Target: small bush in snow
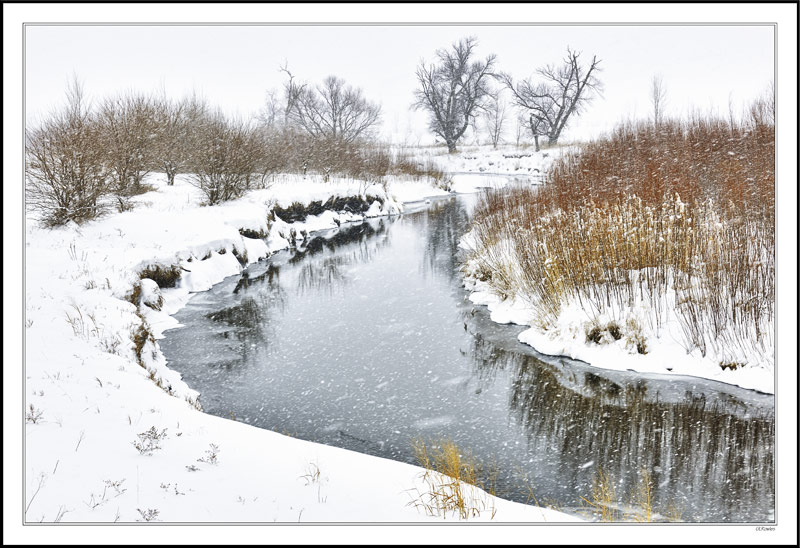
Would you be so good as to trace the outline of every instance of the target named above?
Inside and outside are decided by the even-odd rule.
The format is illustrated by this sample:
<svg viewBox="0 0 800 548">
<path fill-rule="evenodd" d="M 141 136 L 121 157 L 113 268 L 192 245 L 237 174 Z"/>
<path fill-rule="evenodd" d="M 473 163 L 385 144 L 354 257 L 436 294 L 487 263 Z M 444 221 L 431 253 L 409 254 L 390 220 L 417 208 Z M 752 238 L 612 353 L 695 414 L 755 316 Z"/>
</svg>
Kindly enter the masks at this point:
<svg viewBox="0 0 800 548">
<path fill-rule="evenodd" d="M 159 286 L 155 281 L 148 278 L 143 278 L 139 283 L 141 290 L 141 296 L 140 303 L 155 310 L 161 310 L 164 301 Z"/>
<path fill-rule="evenodd" d="M 242 252 L 239 252 L 235 246 L 231 252 L 240 264 L 240 265 L 244 267 L 248 264 L 248 255 L 246 249 Z"/>
<path fill-rule="evenodd" d="M 239 228 L 239 233 L 244 237 L 252 239 L 266 239 L 269 233 L 261 229 L 257 230 L 243 228 Z"/>
<path fill-rule="evenodd" d="M 144 522 L 158 521 L 157 518 L 160 512 L 156 509 L 148 509 L 144 510 L 137 508 L 137 510 L 142 518 L 135 521 L 146 521 Z"/>
<path fill-rule="evenodd" d="M 131 443 L 142 455 L 151 455 L 155 451 L 161 449 L 160 442 L 167 438 L 166 428 L 159 432 L 155 426 L 151 426 L 148 430 L 137 435 L 138 440 Z"/>
<path fill-rule="evenodd" d="M 197 459 L 198 462 L 202 462 L 214 465 L 218 464 L 218 454 L 220 451 L 219 447 L 215 444 L 211 443 L 213 444 L 209 444 L 209 449 L 205 453 L 206 456 Z"/>
<path fill-rule="evenodd" d="M 27 422 L 35 424 L 40 421 L 43 414 L 41 410 L 36 409 L 34 405 L 31 403 L 25 417 Z"/>
<path fill-rule="evenodd" d="M 132 333 L 132 339 L 134 346 L 134 351 L 137 362 L 141 367 L 146 368 L 146 365 L 143 357 L 144 355 L 144 349 L 148 342 L 153 346 L 155 343 L 155 338 L 148 323 L 138 310 L 136 315 L 140 322 L 134 325 Z"/>
<path fill-rule="evenodd" d="M 629 348 L 635 348 L 637 353 L 643 355 L 648 353 L 646 338 L 643 334 L 641 326 L 634 319 L 629 319 L 626 323 L 626 346 Z"/>
</svg>

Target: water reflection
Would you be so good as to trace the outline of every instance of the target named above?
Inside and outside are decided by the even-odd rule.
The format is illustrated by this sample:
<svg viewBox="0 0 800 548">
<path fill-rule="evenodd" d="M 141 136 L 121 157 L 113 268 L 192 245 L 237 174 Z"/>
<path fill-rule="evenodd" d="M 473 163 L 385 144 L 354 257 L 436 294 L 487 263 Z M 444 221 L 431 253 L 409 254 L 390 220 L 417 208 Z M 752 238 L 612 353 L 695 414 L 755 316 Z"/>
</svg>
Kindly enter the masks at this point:
<svg viewBox="0 0 800 548">
<path fill-rule="evenodd" d="M 338 248 L 355 243 L 364 243 L 373 236 L 386 233 L 393 220 L 392 218 L 377 218 L 324 232 L 323 234 L 311 235 L 309 239 L 297 246 L 289 260 L 289 264 L 296 264 L 324 251 L 333 252 Z M 358 246 L 364 252 L 369 252 L 370 245 Z"/>
<path fill-rule="evenodd" d="M 680 508 L 686 521 L 766 521 L 771 519 L 774 502 L 774 417 L 771 407 L 747 402 L 733 394 L 718 392 L 711 396 L 686 389 L 678 400 L 672 395 L 662 398 L 661 389 L 670 389 L 674 381 L 657 381 L 631 375 L 625 380 L 615 381 L 569 360 L 548 363 L 526 353 L 504 349 L 476 333 L 472 347 L 473 373 L 481 390 L 491 386 L 498 377 L 510 380 L 509 412 L 525 434 L 529 452 L 536 455 L 547 454 L 558 466 L 557 481 L 548 481 L 546 474 L 533 474 L 539 497 L 555 500 L 568 506 L 580 506 L 581 496 L 588 496 L 598 466 L 626 489 L 635 487 L 644 470 L 649 474 L 653 487 L 653 504 L 656 509 Z M 572 499 L 564 498 L 564 485 L 571 486 Z"/>
<path fill-rule="evenodd" d="M 410 217 L 411 223 L 421 228 L 425 234 L 425 246 L 422 263 L 424 275 L 431 271 L 451 279 L 455 278 L 458 274 L 458 244 L 460 238 L 468 228 L 470 216 L 464 201 L 453 197 L 449 199 L 437 201 L 422 213 Z"/>
<path fill-rule="evenodd" d="M 521 328 L 491 323 L 485 310 L 469 304 L 456 274 L 458 239 L 466 228 L 471 210 L 470 198 L 436 201 L 430 208 L 398 219 L 382 219 L 345 227 L 311 239 L 302 247 L 278 254 L 196 297 L 176 316 L 187 327 L 169 332 L 161 345 L 171 365 L 199 392 L 205 411 L 310 440 L 412 463 L 411 438 L 434 441 L 450 437 L 482 463 L 496 462 L 498 494 L 525 503 L 532 489 L 539 502 L 552 501 L 564 510 L 575 509 L 589 492 L 598 465 L 619 483 L 620 493 L 629 491 L 645 469 L 651 475 L 655 508 L 682 507 L 684 521 L 771 521 L 774 507 L 774 425 L 771 397 L 707 382 L 601 371 L 574 361 L 542 357 L 515 339 Z"/>
</svg>

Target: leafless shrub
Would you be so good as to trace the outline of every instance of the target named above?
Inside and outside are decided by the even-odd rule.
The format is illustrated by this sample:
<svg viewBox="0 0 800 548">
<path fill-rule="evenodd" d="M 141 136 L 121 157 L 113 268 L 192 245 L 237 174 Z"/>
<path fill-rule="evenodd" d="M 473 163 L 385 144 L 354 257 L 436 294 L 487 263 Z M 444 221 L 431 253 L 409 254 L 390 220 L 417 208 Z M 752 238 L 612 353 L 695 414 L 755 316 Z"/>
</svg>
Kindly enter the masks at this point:
<svg viewBox="0 0 800 548">
<path fill-rule="evenodd" d="M 204 100 L 194 95 L 175 102 L 165 97 L 157 99 L 154 106 L 155 136 L 152 151 L 153 168 L 163 170 L 167 177 L 167 185 L 173 185 L 177 174 L 185 172 L 189 166 L 194 145 L 201 131 L 201 124 L 207 113 L 208 107 Z"/>
<path fill-rule="evenodd" d="M 144 522 L 158 521 L 159 510 L 155 509 L 148 509 L 144 510 L 137 508 L 137 512 L 138 512 L 142 518 L 135 521 L 146 521 Z"/>
<path fill-rule="evenodd" d="M 205 452 L 205 457 L 198 458 L 196 462 L 202 462 L 214 465 L 218 464 L 218 455 L 221 449 L 216 444 L 210 443 L 209 448 Z"/>
<path fill-rule="evenodd" d="M 85 97 L 82 85 L 75 79 L 69 85 L 67 91 L 67 104 L 61 109 L 47 115 L 37 127 L 26 130 L 25 166 L 26 182 L 26 206 L 41 215 L 42 222 L 47 226 L 62 225 L 69 221 L 80 223 L 93 219 L 105 210 L 101 198 L 105 192 L 103 164 L 98 143 L 98 128 Z"/>
<path fill-rule="evenodd" d="M 100 131 L 100 140 L 99 145 L 106 168 L 112 181 L 112 188 L 123 208 L 130 207 L 125 204 L 126 198 L 147 191 L 142 182 L 144 177 L 153 169 L 156 140 L 158 126 L 156 103 L 152 97 L 139 93 L 130 92 L 114 97 L 107 97 L 101 102 L 98 112 L 98 120 Z"/>
<path fill-rule="evenodd" d="M 258 173 L 262 158 L 262 152 L 259 134 L 251 124 L 241 121 L 227 119 L 222 113 L 218 112 L 208 116 L 203 122 L 198 139 L 193 162 L 195 172 L 191 178 L 192 183 L 204 193 L 208 204 L 212 205 L 241 197 L 245 192 L 253 187 L 258 179 Z"/>
<path fill-rule="evenodd" d="M 91 493 L 89 500 L 84 503 L 91 509 L 94 509 L 124 494 L 128 489 L 121 486 L 125 481 L 124 477 L 123 479 L 114 481 L 110 480 L 104 480 L 104 486 L 102 492 L 98 494 Z"/>
</svg>

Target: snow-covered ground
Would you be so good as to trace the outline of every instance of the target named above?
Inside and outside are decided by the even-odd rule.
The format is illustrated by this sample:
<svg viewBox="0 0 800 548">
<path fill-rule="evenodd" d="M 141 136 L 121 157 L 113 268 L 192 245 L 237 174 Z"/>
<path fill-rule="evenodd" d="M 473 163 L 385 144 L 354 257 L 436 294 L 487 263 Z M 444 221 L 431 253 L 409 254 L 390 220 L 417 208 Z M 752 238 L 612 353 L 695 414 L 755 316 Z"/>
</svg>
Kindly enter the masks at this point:
<svg viewBox="0 0 800 548">
<path fill-rule="evenodd" d="M 478 173 L 512 175 L 519 177 L 537 177 L 545 172 L 551 162 L 563 152 L 565 147 L 556 147 L 548 149 L 543 149 L 538 152 L 532 147 L 518 147 L 510 145 L 500 145 L 496 149 L 490 146 L 460 146 L 458 154 L 448 154 L 446 147 L 422 147 L 408 150 L 417 160 L 424 160 L 428 159 L 443 171 L 450 174 L 467 173 Z"/>
<path fill-rule="evenodd" d="M 149 180 L 157 189 L 137 198 L 133 211 L 111 214 L 92 222 L 49 230 L 28 219 L 25 238 L 26 305 L 25 352 L 24 519 L 28 522 L 349 522 L 394 522 L 443 521 L 413 503 L 427 491 L 421 468 L 305 441 L 201 413 L 195 405 L 196 395 L 167 364 L 156 343 L 164 330 L 176 324 L 171 315 L 185 303 L 192 292 L 204 290 L 251 263 L 288 244 L 288 238 L 362 217 L 328 212 L 292 225 L 267 218 L 272 206 L 326 199 L 333 195 L 367 194 L 384 199 L 368 208 L 367 217 L 401 212 L 404 203 L 446 193 L 427 182 L 390 180 L 386 188 L 345 180 L 323 182 L 289 175 L 277 178 L 272 188 L 250 192 L 238 201 L 202 208 L 199 192 L 180 178 L 171 188 L 159 176 Z M 482 513 L 473 519 L 512 522 L 566 522 L 578 519 L 549 509 L 507 502 L 475 489 L 471 497 Z M 177 288 L 163 289 L 145 279 L 136 298 L 129 300 L 142 269 L 156 265 L 182 269 Z M 243 237 L 241 231 L 269 234 L 266 239 Z"/>
</svg>

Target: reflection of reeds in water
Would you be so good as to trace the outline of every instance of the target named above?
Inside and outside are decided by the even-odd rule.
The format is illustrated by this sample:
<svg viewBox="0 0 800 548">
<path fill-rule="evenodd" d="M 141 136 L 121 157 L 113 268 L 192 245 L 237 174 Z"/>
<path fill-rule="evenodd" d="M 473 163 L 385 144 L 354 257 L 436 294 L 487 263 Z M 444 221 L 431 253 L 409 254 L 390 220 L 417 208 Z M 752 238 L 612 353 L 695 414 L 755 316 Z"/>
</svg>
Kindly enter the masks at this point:
<svg viewBox="0 0 800 548">
<path fill-rule="evenodd" d="M 347 278 L 343 267 L 352 263 L 347 257 L 335 256 L 320 261 L 304 263 L 298 274 L 297 288 L 300 294 L 304 294 L 308 290 L 319 290 L 325 287 L 331 292 L 338 286 L 346 282 Z"/>
<path fill-rule="evenodd" d="M 600 521 L 607 522 L 613 522 L 620 521 L 621 514 L 617 506 L 618 502 L 617 498 L 616 489 L 613 480 L 599 466 L 593 479 L 590 499 L 581 497 L 584 502 L 589 505 L 592 514 L 596 515 Z"/>
<path fill-rule="evenodd" d="M 609 381 L 599 381 L 590 374 L 585 379 L 583 393 L 564 387 L 559 380 L 555 367 L 541 363 L 521 368 L 512 386 L 511 409 L 528 434 L 532 450 L 538 447 L 560 449 L 563 465 L 578 468 L 583 461 L 603 462 L 607 472 L 625 479 L 635 478 L 641 468 L 653 471 L 647 498 L 665 505 L 666 493 L 691 492 L 696 499 L 706 498 L 699 506 L 720 507 L 713 500 L 752 501 L 755 508 L 763 504 L 764 497 L 774 497 L 774 469 L 773 465 L 774 423 L 772 413 L 755 411 L 748 415 L 730 412 L 716 401 L 710 405 L 705 398 L 689 394 L 679 403 L 660 403 L 657 394 L 648 395 L 644 385 L 629 385 L 622 388 Z"/>
<path fill-rule="evenodd" d="M 458 273 L 458 266 L 459 242 L 469 223 L 469 216 L 462 202 L 458 200 L 443 200 L 432 204 L 423 212 L 418 215 L 411 216 L 413 223 L 425 223 L 426 227 L 425 233 L 426 237 L 424 255 L 422 265 L 424 273 L 435 272 L 453 279 Z"/>
<path fill-rule="evenodd" d="M 276 312 L 284 310 L 286 303 L 286 293 L 278 281 L 279 268 L 271 265 L 266 272 L 256 277 L 242 276 L 234 292 L 241 294 L 237 304 L 210 313 L 205 316 L 214 322 L 230 327 L 217 334 L 229 342 L 237 342 L 237 350 L 229 356 L 238 355 L 235 360 L 227 362 L 229 369 L 234 363 L 246 364 L 251 354 L 265 348 L 274 337 L 274 325 L 273 318 Z"/>
<path fill-rule="evenodd" d="M 679 402 L 663 402 L 647 381 L 615 382 L 597 373 L 546 363 L 530 356 L 502 349 L 480 336 L 473 340 L 474 377 L 483 388 L 494 383 L 498 371 L 507 371 L 511 379 L 509 407 L 529 439 L 528 451 L 536 455 L 547 451 L 559 465 L 565 481 L 579 489 L 584 486 L 583 495 L 590 499 L 591 480 L 582 471 L 586 462 L 602 463 L 605 473 L 620 479 L 624 485 L 638 484 L 643 469 L 648 471 L 648 494 L 638 493 L 637 499 L 649 498 L 650 506 L 658 507 L 663 515 L 675 520 L 688 511 L 694 518 L 703 519 L 703 507 L 718 515 L 762 516 L 767 514 L 774 499 L 774 419 L 771 410 L 752 406 L 731 395 L 715 394 L 713 398 L 687 392 Z M 554 492 L 538 492 L 539 503 L 546 496 L 554 497 Z M 560 504 L 569 506 L 572 502 L 561 500 Z"/>
<path fill-rule="evenodd" d="M 297 249 L 289 260 L 289 264 L 295 264 L 326 250 L 330 252 L 347 245 L 358 243 L 364 243 L 372 237 L 387 232 L 392 220 L 381 219 L 377 221 L 366 221 L 346 226 L 327 236 L 312 236 Z M 363 257 L 368 261 L 368 257 Z"/>
</svg>

